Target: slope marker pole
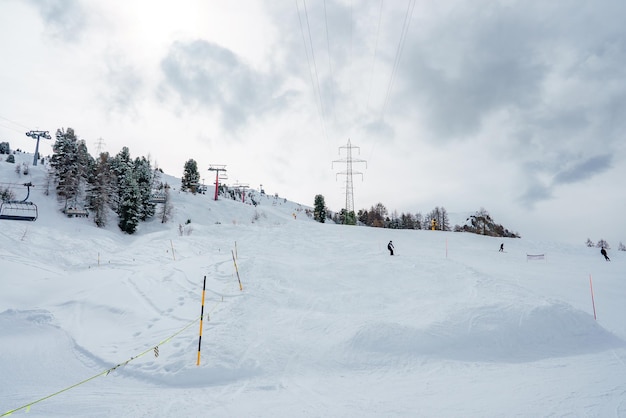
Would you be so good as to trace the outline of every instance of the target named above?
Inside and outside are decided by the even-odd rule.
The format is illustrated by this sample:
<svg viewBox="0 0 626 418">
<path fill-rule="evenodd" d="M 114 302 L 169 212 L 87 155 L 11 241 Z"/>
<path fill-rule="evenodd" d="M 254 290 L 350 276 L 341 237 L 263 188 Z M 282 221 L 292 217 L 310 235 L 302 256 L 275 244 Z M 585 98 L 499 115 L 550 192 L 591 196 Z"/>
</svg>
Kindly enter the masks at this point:
<svg viewBox="0 0 626 418">
<path fill-rule="evenodd" d="M 592 281 L 592 276 L 590 273 L 589 278 L 590 285 L 591 297 L 592 303 L 594 316 L 594 320 L 597 320 L 596 313 L 594 297 Z"/>
<path fill-rule="evenodd" d="M 234 265 L 235 267 L 238 280 L 240 289 L 240 291 L 243 291 L 242 282 L 241 284 L 240 278 L 236 261 L 235 256 L 233 250 L 231 250 L 231 252 L 233 259 Z"/>
<path fill-rule="evenodd" d="M 200 364 L 201 350 L 201 344 L 203 325 L 203 315 L 205 298 L 206 276 L 207 275 L 204 276 L 203 287 L 202 295 L 201 310 L 200 322 L 199 335 L 198 349 L 197 358 L 197 366 L 201 365 Z"/>
</svg>

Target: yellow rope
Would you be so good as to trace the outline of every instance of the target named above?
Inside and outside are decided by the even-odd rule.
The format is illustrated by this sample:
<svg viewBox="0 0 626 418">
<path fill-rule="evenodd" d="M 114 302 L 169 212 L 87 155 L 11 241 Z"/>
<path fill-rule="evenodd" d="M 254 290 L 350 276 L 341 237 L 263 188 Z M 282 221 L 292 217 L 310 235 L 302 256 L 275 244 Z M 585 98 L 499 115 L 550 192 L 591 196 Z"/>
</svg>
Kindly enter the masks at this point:
<svg viewBox="0 0 626 418">
<path fill-rule="evenodd" d="M 43 401 L 49 399 L 62 393 L 84 384 L 96 378 L 104 375 L 106 376 L 111 372 L 122 366 L 126 365 L 130 362 L 142 356 L 168 342 L 173 338 L 180 334 L 203 318 L 199 317 L 175 333 L 160 342 L 137 355 L 129 359 L 93 376 L 75 384 L 27 404 L 1 414 L 0 417 L 8 416 L 15 412 L 25 409 L 30 410 L 31 406 Z M 209 315 L 223 300 L 223 296 L 222 299 L 217 302 L 210 311 L 206 313 L 207 320 L 210 320 Z"/>
</svg>

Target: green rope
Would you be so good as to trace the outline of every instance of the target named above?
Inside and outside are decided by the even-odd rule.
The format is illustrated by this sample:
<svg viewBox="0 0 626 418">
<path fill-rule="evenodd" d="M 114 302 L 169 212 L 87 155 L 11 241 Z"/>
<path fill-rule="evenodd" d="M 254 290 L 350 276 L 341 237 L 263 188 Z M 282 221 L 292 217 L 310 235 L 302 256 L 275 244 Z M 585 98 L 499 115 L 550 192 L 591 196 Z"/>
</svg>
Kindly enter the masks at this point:
<svg viewBox="0 0 626 418">
<path fill-rule="evenodd" d="M 31 406 L 77 387 L 97 378 L 104 375 L 108 376 L 110 372 L 114 371 L 121 366 L 125 366 L 130 362 L 145 355 L 146 354 L 154 350 L 160 346 L 168 342 L 173 338 L 177 336 L 199 321 L 202 317 L 198 317 L 180 330 L 158 343 L 158 344 L 147 349 L 136 356 L 132 357 L 126 361 L 118 364 L 108 369 L 82 381 L 63 389 L 32 402 L 1 414 L 0 417 L 8 416 L 15 412 L 19 411 L 25 408 L 29 410 Z M 209 312 L 212 312 L 224 299 L 218 301 Z M 206 315 L 208 319 L 208 312 Z"/>
</svg>

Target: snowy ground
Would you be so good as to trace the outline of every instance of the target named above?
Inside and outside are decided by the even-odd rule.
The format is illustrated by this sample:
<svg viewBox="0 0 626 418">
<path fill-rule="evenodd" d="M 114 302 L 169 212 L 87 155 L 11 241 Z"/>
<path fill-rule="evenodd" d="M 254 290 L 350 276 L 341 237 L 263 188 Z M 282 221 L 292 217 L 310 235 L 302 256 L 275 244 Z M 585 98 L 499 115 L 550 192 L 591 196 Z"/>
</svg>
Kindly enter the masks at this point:
<svg viewBox="0 0 626 418">
<path fill-rule="evenodd" d="M 40 211 L 37 222 L 0 221 L 0 415 L 16 410 L 12 416 L 139 417 L 209 416 L 226 417 L 369 417 L 392 416 L 449 417 L 626 417 L 626 252 L 609 251 L 612 262 L 605 262 L 597 249 L 549 242 L 489 238 L 469 234 L 379 229 L 320 224 L 310 220 L 296 203 L 265 196 L 257 208 L 228 200 L 213 201 L 210 195 L 174 194 L 175 220 L 164 225 L 155 220 L 142 225 L 133 237 L 119 233 L 113 219 L 109 228 L 97 229 L 90 219 L 69 219 L 59 212 L 57 203 L 37 186 L 30 195 Z M 0 160 L 0 182 L 44 184 L 43 167 L 31 167 L 30 177 L 18 176 L 13 165 Z M 207 276 L 200 366 L 196 366 L 203 278 Z M 398 254 L 390 258 L 385 247 L 391 238 Z M 546 254 L 546 260 L 527 261 L 526 254 Z M 236 254 L 243 291 L 239 287 L 232 253 Z M 590 276 L 593 283 L 597 321 L 592 306 Z M 182 236 L 178 227 L 191 219 Z M 502 241 L 507 252 L 497 252 Z M 18 163 L 31 157 L 18 155 Z"/>
</svg>

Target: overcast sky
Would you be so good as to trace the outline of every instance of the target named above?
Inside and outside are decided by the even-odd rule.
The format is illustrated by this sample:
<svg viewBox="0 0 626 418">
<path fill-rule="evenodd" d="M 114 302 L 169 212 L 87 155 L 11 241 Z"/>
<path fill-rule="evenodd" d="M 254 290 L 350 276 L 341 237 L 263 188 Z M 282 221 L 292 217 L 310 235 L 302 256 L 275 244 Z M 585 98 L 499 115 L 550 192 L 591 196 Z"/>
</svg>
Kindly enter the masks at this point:
<svg viewBox="0 0 626 418">
<path fill-rule="evenodd" d="M 229 184 L 244 184 L 312 206 L 315 194 L 323 194 L 330 209 L 336 212 L 345 206 L 347 142 L 351 140 L 354 161 L 354 206 L 356 210 L 381 202 L 391 211 L 425 214 L 440 205 L 452 214 L 486 208 L 496 221 L 528 238 L 578 242 L 606 238 L 613 247 L 626 240 L 626 193 L 621 181 L 626 178 L 626 31 L 624 27 L 626 3 L 619 1 L 385 1 L 159 1 L 1 0 L 0 9 L 0 140 L 33 153 L 35 144 L 24 132 L 72 127 L 94 156 L 101 150 L 114 155 L 127 145 L 133 157 L 146 156 L 169 174 L 181 176 L 185 160 L 196 159 L 206 185 L 215 182 L 210 164 L 226 165 Z M 49 155 L 53 141 L 42 141 L 41 152 Z"/>
</svg>

